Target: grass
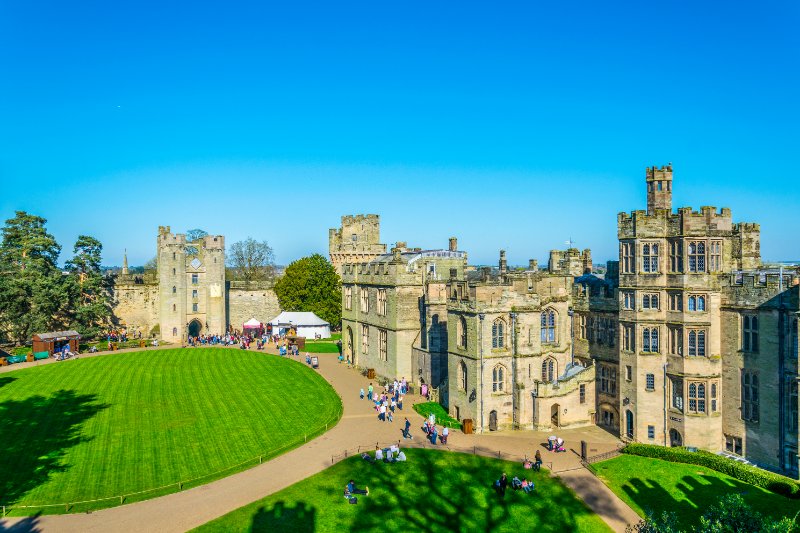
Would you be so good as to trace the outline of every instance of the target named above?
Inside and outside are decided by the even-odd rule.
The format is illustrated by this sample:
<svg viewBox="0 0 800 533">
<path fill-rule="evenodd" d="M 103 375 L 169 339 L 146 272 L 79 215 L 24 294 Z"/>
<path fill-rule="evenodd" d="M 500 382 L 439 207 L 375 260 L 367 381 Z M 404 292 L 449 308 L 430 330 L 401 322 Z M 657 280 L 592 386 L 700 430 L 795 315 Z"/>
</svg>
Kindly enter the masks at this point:
<svg viewBox="0 0 800 533">
<path fill-rule="evenodd" d="M 643 517 L 648 510 L 659 516 L 663 511 L 674 512 L 684 528 L 698 526 L 700 516 L 724 494 L 740 493 L 746 502 L 759 512 L 772 517 L 793 516 L 800 511 L 800 502 L 743 482 L 729 476 L 704 467 L 624 454 L 616 458 L 592 465 L 599 477 L 622 499 Z"/>
<path fill-rule="evenodd" d="M 523 470 L 520 464 L 473 455 L 431 450 L 407 449 L 408 462 L 389 464 L 370 464 L 358 457 L 350 458 L 268 497 L 236 510 L 199 528 L 198 533 L 231 532 L 267 532 L 290 531 L 294 532 L 449 531 L 473 532 L 477 531 L 510 532 L 529 531 L 562 533 L 566 531 L 603 532 L 611 531 L 600 518 L 594 514 L 567 488 L 544 471 L 540 473 Z M 509 489 L 503 500 L 493 491 L 492 484 L 503 471 L 510 477 L 530 475 L 537 485 L 533 495 Z M 343 497 L 344 485 L 353 478 L 359 488 L 369 486 L 369 496 L 358 496 L 358 505 L 350 505 Z"/>
<path fill-rule="evenodd" d="M 202 484 L 258 464 L 260 454 L 265 460 L 304 442 L 305 437 L 324 431 L 326 422 L 332 426 L 341 414 L 341 400 L 321 376 L 297 361 L 263 354 L 217 348 L 195 349 L 190 348 L 136 352 L 73 360 L 0 374 L 0 433 L 3 447 L 0 456 L 0 504 L 16 507 L 15 514 L 66 513 L 66 506 L 26 509 L 19 506 L 75 502 L 134 493 L 168 485 L 165 489 L 125 498 L 126 502 L 153 497 L 182 488 Z M 70 507 L 70 513 L 120 504 L 119 498 Z"/>
<path fill-rule="evenodd" d="M 307 341 L 303 350 L 301 351 L 312 353 L 339 353 L 338 347 L 335 343 L 331 342 L 321 341 Z"/>
<path fill-rule="evenodd" d="M 446 426 L 455 429 L 461 429 L 462 425 L 459 421 L 451 417 L 439 403 L 435 402 L 426 402 L 413 405 L 414 410 L 427 419 L 432 412 L 435 416 L 436 424 Z"/>
</svg>

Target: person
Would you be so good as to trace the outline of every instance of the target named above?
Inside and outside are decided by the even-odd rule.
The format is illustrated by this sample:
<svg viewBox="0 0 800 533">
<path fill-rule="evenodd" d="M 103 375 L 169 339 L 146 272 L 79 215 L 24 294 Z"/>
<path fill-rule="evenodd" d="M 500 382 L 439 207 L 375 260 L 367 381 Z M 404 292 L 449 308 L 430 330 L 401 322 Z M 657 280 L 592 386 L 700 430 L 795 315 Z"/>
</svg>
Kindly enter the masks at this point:
<svg viewBox="0 0 800 533">
<path fill-rule="evenodd" d="M 532 467 L 532 462 L 526 457 L 524 461 L 523 462 L 523 468 L 526 469 L 531 469 Z"/>
<path fill-rule="evenodd" d="M 407 417 L 406 416 L 404 426 L 403 437 L 406 439 L 410 439 L 414 438 L 410 435 L 410 430 L 411 424 Z"/>
<path fill-rule="evenodd" d="M 404 452 L 399 450 L 396 461 L 406 461 L 407 459 L 407 458 Z"/>
<path fill-rule="evenodd" d="M 382 460 L 384 456 L 383 451 L 380 447 L 376 445 L 375 458 L 378 461 Z"/>
<path fill-rule="evenodd" d="M 530 494 L 535 488 L 535 483 L 528 481 L 525 477 L 522 481 L 522 489 L 523 489 L 525 493 Z"/>
<path fill-rule="evenodd" d="M 365 395 L 364 389 L 362 387 L 360 390 L 360 399 L 363 400 Z"/>
<path fill-rule="evenodd" d="M 513 490 L 518 490 L 522 488 L 522 481 L 516 476 L 515 475 L 512 479 L 511 485 Z"/>
<path fill-rule="evenodd" d="M 403 402 L 404 398 L 405 397 L 401 396 L 398 398 L 397 405 L 398 409 L 401 410 L 403 409 Z"/>
<path fill-rule="evenodd" d="M 347 489 L 350 493 L 351 494 L 357 494 L 368 495 L 369 493 L 369 488 L 365 486 L 365 489 L 358 489 L 355 484 L 353 479 L 352 481 L 352 478 L 347 485 Z"/>
<path fill-rule="evenodd" d="M 504 497 L 508 483 L 507 476 L 504 472 L 501 477 L 495 483 L 497 490 L 498 494 L 502 497 Z"/>
<path fill-rule="evenodd" d="M 379 409 L 379 420 L 386 422 L 386 406 L 383 404 L 381 404 Z"/>
<path fill-rule="evenodd" d="M 387 418 L 389 422 L 393 422 L 393 414 L 391 410 L 390 410 L 388 411 L 387 412 Z"/>
<path fill-rule="evenodd" d="M 372 401 L 373 399 L 373 391 L 374 391 L 372 383 L 370 383 L 368 387 L 368 392 L 367 396 L 368 400 Z"/>
<path fill-rule="evenodd" d="M 535 457 L 534 469 L 539 472 L 542 464 L 542 459 L 541 454 L 539 450 L 536 450 Z"/>
<path fill-rule="evenodd" d="M 441 443 L 445 445 L 447 444 L 447 440 L 449 435 L 449 428 L 446 426 L 444 426 L 442 431 L 441 438 Z"/>
<path fill-rule="evenodd" d="M 437 431 L 435 424 L 432 428 L 431 435 L 431 443 L 435 445 L 437 443 L 438 429 Z"/>
</svg>

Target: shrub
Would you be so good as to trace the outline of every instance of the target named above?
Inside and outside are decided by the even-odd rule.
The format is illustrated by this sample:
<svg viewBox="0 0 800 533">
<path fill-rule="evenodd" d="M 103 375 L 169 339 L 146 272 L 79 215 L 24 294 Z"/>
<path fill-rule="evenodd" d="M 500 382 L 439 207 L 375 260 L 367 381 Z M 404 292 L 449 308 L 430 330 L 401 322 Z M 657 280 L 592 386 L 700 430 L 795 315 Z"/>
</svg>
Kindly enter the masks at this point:
<svg viewBox="0 0 800 533">
<path fill-rule="evenodd" d="M 628 454 L 659 459 L 667 461 L 703 466 L 730 476 L 741 481 L 764 488 L 772 492 L 793 498 L 800 498 L 800 484 L 793 479 L 749 465 L 735 461 L 725 457 L 701 450 L 693 452 L 684 447 L 667 447 L 638 443 L 630 443 L 621 451 Z"/>
</svg>

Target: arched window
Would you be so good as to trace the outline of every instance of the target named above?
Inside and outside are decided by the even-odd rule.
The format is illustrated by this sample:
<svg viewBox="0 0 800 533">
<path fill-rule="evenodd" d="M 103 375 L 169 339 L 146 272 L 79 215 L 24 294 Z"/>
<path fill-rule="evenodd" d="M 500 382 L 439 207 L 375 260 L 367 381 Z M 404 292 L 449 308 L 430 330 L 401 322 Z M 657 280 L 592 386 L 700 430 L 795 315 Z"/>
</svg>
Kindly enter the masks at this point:
<svg viewBox="0 0 800 533">
<path fill-rule="evenodd" d="M 173 286 L 172 289 L 172 293 L 175 294 L 176 294 L 177 290 L 176 291 L 176 286 Z"/>
<path fill-rule="evenodd" d="M 556 361 L 551 358 L 546 358 L 542 363 L 542 381 L 547 382 L 553 382 L 557 374 L 557 368 Z"/>
<path fill-rule="evenodd" d="M 174 326 L 172 332 L 173 336 L 177 336 L 178 332 L 177 333 L 177 328 L 175 327 Z"/>
<path fill-rule="evenodd" d="M 642 347 L 642 351 L 652 353 L 658 353 L 659 349 L 659 335 L 658 328 L 650 328 L 646 327 L 643 328 L 642 339 L 643 340 Z"/>
<path fill-rule="evenodd" d="M 698 296 L 697 299 L 697 311 L 705 311 L 706 305 L 706 300 L 705 296 Z"/>
<path fill-rule="evenodd" d="M 176 310 L 176 304 L 173 304 L 173 312 L 176 312 L 177 308 Z"/>
<path fill-rule="evenodd" d="M 705 388 L 705 384 L 698 384 L 698 412 L 706 412 Z"/>
<path fill-rule="evenodd" d="M 458 325 L 458 331 L 457 333 L 459 342 L 459 346 L 463 349 L 467 349 L 467 324 L 465 319 L 463 316 L 459 318 Z"/>
<path fill-rule="evenodd" d="M 493 368 L 492 375 L 492 392 L 501 392 L 504 390 L 505 370 L 502 365 L 498 365 Z"/>
<path fill-rule="evenodd" d="M 650 296 L 648 295 L 644 295 L 643 297 L 642 306 L 643 308 L 648 309 L 650 308 Z"/>
<path fill-rule="evenodd" d="M 689 296 L 688 301 L 688 311 L 696 311 L 697 309 L 697 297 L 695 296 Z"/>
<path fill-rule="evenodd" d="M 463 361 L 459 363 L 459 382 L 458 380 L 460 390 L 467 391 L 467 366 Z"/>
<path fill-rule="evenodd" d="M 550 309 L 551 310 L 546 310 L 541 313 L 541 339 L 542 343 L 556 343 L 556 333 L 555 329 L 556 319 L 556 315 L 554 310 Z"/>
<path fill-rule="evenodd" d="M 494 322 L 492 326 L 492 348 L 498 349 L 500 348 L 504 348 L 505 344 L 504 339 L 505 328 L 505 324 L 502 319 L 498 318 Z"/>
<path fill-rule="evenodd" d="M 176 275 L 176 269 L 174 268 L 172 269 L 173 275 Z"/>
</svg>

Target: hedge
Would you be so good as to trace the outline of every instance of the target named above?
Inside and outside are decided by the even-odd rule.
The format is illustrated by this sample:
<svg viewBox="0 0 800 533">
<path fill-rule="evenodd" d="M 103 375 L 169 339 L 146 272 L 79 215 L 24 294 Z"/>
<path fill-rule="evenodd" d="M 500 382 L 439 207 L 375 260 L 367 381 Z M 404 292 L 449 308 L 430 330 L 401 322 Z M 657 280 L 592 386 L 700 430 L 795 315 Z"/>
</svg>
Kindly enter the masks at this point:
<svg viewBox="0 0 800 533">
<path fill-rule="evenodd" d="M 621 451 L 628 454 L 659 459 L 671 462 L 691 464 L 703 466 L 722 473 L 744 482 L 767 489 L 772 492 L 792 498 L 800 498 L 800 485 L 796 480 L 721 456 L 703 450 L 691 451 L 684 447 L 667 447 L 638 443 L 629 443 Z"/>
</svg>

